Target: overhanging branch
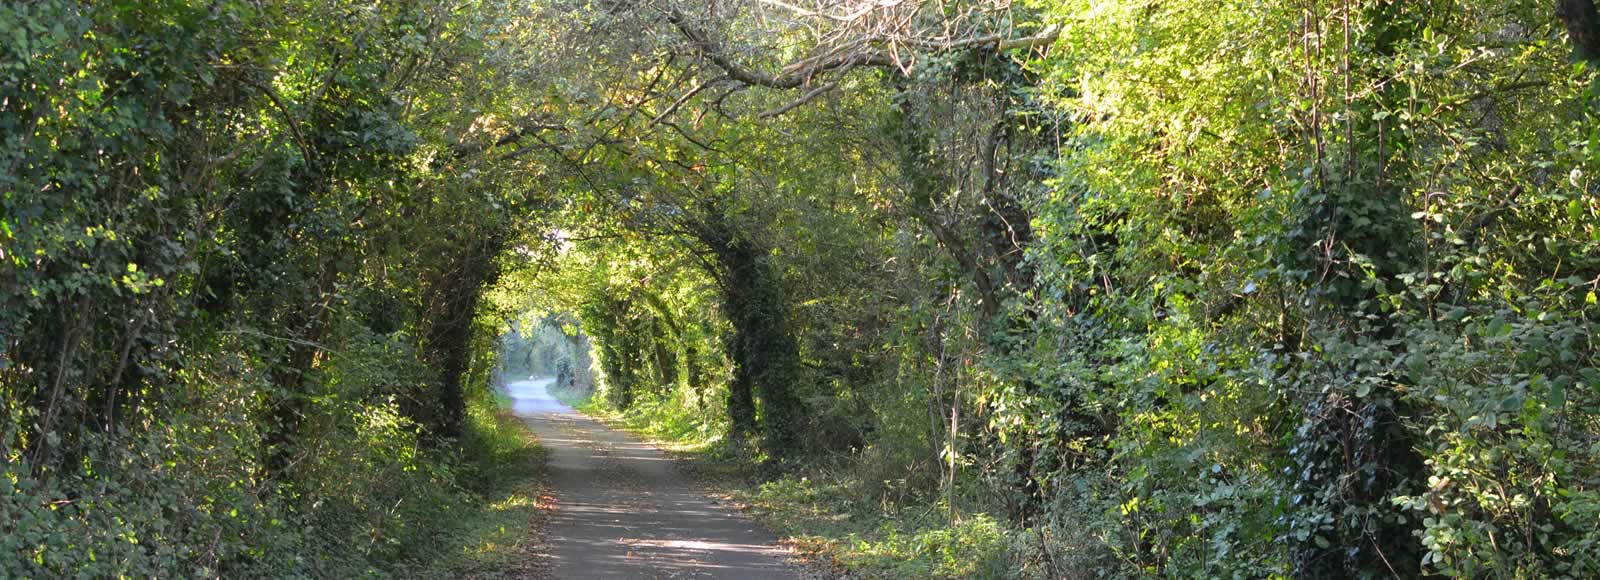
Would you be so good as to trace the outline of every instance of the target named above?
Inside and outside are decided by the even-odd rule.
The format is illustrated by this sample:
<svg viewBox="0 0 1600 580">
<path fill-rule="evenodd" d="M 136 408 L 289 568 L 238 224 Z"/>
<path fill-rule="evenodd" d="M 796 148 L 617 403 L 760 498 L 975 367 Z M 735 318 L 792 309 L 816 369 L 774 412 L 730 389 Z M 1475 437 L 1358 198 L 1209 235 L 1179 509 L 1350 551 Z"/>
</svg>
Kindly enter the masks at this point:
<svg viewBox="0 0 1600 580">
<path fill-rule="evenodd" d="M 517 123 L 517 127 L 498 138 L 492 141 L 459 142 L 451 147 L 451 153 L 457 159 L 480 153 L 498 147 L 513 144 L 532 134 L 548 131 L 567 131 L 566 127 L 559 124 L 537 122 L 530 119 L 523 119 Z"/>
<path fill-rule="evenodd" d="M 1060 26 L 1052 24 L 1032 35 L 1014 38 L 1000 33 L 957 39 L 898 38 L 879 35 L 869 35 L 835 47 L 822 54 L 801 60 L 784 67 L 776 75 L 762 72 L 736 61 L 711 35 L 695 26 L 675 5 L 665 9 L 665 17 L 705 58 L 726 72 L 730 79 L 749 85 L 780 89 L 792 89 L 810 84 L 811 79 L 819 74 L 860 66 L 892 68 L 906 74 L 910 70 L 900 66 L 900 60 L 891 52 L 879 47 L 908 46 L 931 52 L 947 52 L 992 47 L 998 52 L 1052 45 L 1059 39 Z M 812 90 L 811 98 L 820 93 Z M 783 114 L 785 108 L 772 114 Z"/>
</svg>

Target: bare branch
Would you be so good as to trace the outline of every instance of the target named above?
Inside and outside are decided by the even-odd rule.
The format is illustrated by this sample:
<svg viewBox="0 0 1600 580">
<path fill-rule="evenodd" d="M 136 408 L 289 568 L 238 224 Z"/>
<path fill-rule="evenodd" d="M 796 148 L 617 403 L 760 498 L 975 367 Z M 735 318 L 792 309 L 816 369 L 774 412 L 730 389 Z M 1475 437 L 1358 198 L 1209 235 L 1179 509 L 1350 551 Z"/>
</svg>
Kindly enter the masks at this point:
<svg viewBox="0 0 1600 580">
<path fill-rule="evenodd" d="M 813 100 L 817 97 L 835 88 L 839 85 L 838 81 L 832 81 L 809 91 L 793 101 L 780 107 L 760 113 L 757 118 L 765 119 L 780 116 Z"/>
<path fill-rule="evenodd" d="M 679 109 L 684 104 L 700 92 L 705 89 L 728 80 L 727 76 L 723 76 L 698 84 L 677 99 L 668 107 L 651 120 L 646 129 L 653 127 L 669 117 Z"/>
<path fill-rule="evenodd" d="M 301 150 L 308 163 L 314 163 L 318 158 L 300 130 L 299 122 L 281 100 L 271 87 L 263 83 L 252 82 L 269 100 L 279 111 L 294 140 Z"/>
</svg>

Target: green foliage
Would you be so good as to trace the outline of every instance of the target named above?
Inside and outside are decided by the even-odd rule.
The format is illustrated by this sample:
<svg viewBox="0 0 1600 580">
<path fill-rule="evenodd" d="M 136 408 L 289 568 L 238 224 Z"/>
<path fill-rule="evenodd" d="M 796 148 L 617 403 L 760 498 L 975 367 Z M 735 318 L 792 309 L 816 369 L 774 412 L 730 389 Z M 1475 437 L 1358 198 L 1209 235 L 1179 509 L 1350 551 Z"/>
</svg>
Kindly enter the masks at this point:
<svg viewBox="0 0 1600 580">
<path fill-rule="evenodd" d="M 1300 8 L 1203 2 L 1148 11 L 1134 4 L 1050 7 L 1108 43 L 1075 36 L 1041 65 L 1061 79 L 1092 79 L 1056 94 L 1081 120 L 1065 177 L 1039 210 L 1041 244 L 1035 249 L 1055 324 L 1042 330 L 1041 341 L 1070 344 L 1079 362 L 1062 365 L 1065 384 L 1086 384 L 1087 408 L 1118 418 L 1107 461 L 1120 490 L 1103 514 L 1120 557 L 1147 573 L 1205 570 L 1207 575 L 1389 575 L 1393 570 L 1505 576 L 1585 575 L 1586 560 L 1572 558 L 1590 534 L 1564 528 L 1560 497 L 1584 497 L 1593 473 L 1544 458 L 1589 453 L 1583 428 L 1550 435 L 1548 424 L 1582 411 L 1566 397 L 1596 360 L 1582 295 L 1597 273 L 1583 246 L 1591 228 L 1556 211 L 1583 182 L 1550 180 L 1516 169 L 1517 158 L 1548 166 L 1554 175 L 1586 175 L 1579 91 L 1591 73 L 1559 63 L 1563 51 L 1536 38 L 1554 21 L 1520 7 L 1466 9 L 1467 16 L 1424 6 L 1355 2 L 1314 14 L 1315 46 L 1275 41 L 1308 25 Z M 1502 40 L 1520 48 L 1500 52 L 1474 45 L 1487 30 L 1521 30 Z M 1563 89 L 1533 94 L 1509 87 L 1512 78 Z M 1320 79 L 1313 90 L 1292 75 Z"/>
<path fill-rule="evenodd" d="M 517 464 L 534 452 L 483 405 L 494 380 L 547 372 L 589 406 L 762 476 L 748 495 L 812 542 L 868 573 L 897 576 L 1584 577 L 1597 575 L 1600 287 L 1600 91 L 1586 47 L 1600 32 L 1574 12 L 1521 1 L 1277 3 L 1038 0 L 1010 8 L 910 0 L 843 18 L 832 5 L 721 7 L 706 15 L 685 4 L 278 0 L 234 2 L 46 0 L 0 7 L 0 575 L 382 575 L 451 543 L 504 546 L 502 523 L 534 510 Z M 447 507 L 511 505 L 442 536 L 435 522 Z M 438 570 L 483 570 L 463 555 Z"/>
<path fill-rule="evenodd" d="M 0 421 L 4 493 L 0 495 L 0 576 L 364 576 L 396 571 L 403 556 L 427 551 L 442 513 L 471 499 L 460 484 L 469 462 L 456 455 L 468 390 L 488 388 L 475 314 L 511 215 L 532 193 L 484 193 L 471 176 L 432 163 L 455 150 L 462 115 L 418 114 L 442 105 L 496 107 L 495 90 L 457 90 L 462 72 L 514 45 L 490 39 L 511 24 L 492 14 L 507 5 L 484 1 L 465 11 L 433 2 L 174 2 L 33 2 L 0 6 Z M 495 170 L 493 160 L 455 157 L 455 163 Z"/>
<path fill-rule="evenodd" d="M 880 75 L 827 74 L 843 88 L 827 99 L 746 124 L 737 115 L 788 102 L 778 83 L 743 77 L 749 96 L 703 99 L 682 87 L 722 82 L 669 59 L 606 64 L 613 76 L 647 88 L 613 127 L 636 141 L 575 161 L 621 177 L 598 183 L 588 174 L 577 195 L 620 219 L 579 221 L 630 246 L 572 249 L 612 269 L 564 306 L 583 309 L 609 380 L 610 406 L 632 408 L 633 424 L 670 438 L 697 439 L 711 418 L 724 418 L 735 435 L 755 424 L 743 362 L 763 360 L 746 339 L 777 328 L 771 352 L 799 354 L 799 372 L 772 365 L 803 401 L 806 447 L 828 450 L 789 467 L 826 466 L 846 496 L 895 497 L 894 505 L 922 505 L 952 521 L 993 521 L 1003 535 L 1036 533 L 1041 548 L 1009 551 L 1006 557 L 1056 576 L 1081 569 L 1050 560 L 1066 541 L 1087 545 L 1074 565 L 1113 575 L 1370 577 L 1432 573 L 1509 576 L 1586 575 L 1594 431 L 1586 401 L 1595 364 L 1595 233 L 1592 70 L 1569 60 L 1555 15 L 1524 3 L 1353 2 L 1302 6 L 1198 0 L 1173 3 L 1042 1 L 998 15 L 966 13 L 964 4 L 917 13 L 933 22 L 1007 30 L 1060 30 L 1051 48 L 1029 55 L 917 45 Z M 727 338 L 729 408 L 683 405 L 703 384 L 656 380 L 651 351 L 681 339 L 653 320 L 726 319 L 707 328 Z M 741 14 L 672 22 L 695 52 L 755 63 L 792 56 L 763 42 L 796 30 Z M 650 307 L 660 289 L 693 287 L 679 268 L 636 268 L 664 242 L 697 257 L 722 299 L 715 310 L 672 298 Z M 893 540 L 884 551 L 936 575 L 941 534 L 916 532 L 930 542 Z M 596 39 L 592 46 L 686 46 L 640 21 L 586 16 L 634 32 L 631 40 Z M 808 23 L 847 39 L 857 31 L 817 16 Z M 694 111 L 692 127 L 658 128 L 682 108 Z M 800 68 L 846 49 L 824 42 Z M 954 543 L 993 545 L 964 527 Z M 804 497 L 775 503 L 828 504 L 847 500 Z M 709 46 L 693 33 L 695 25 L 717 28 Z M 763 74 L 746 69 L 713 60 L 719 72 Z"/>
<path fill-rule="evenodd" d="M 988 516 L 980 515 L 953 524 L 937 518 L 930 520 L 906 514 L 887 516 L 854 499 L 858 494 L 847 486 L 803 478 L 787 478 L 762 485 L 746 498 L 759 512 L 764 520 L 774 523 L 780 530 L 796 536 L 811 549 L 826 549 L 851 571 L 873 578 L 931 577 L 936 578 L 1001 578 L 1017 573 L 1009 554 L 1013 543 L 1027 541 Z"/>
<path fill-rule="evenodd" d="M 504 408 L 478 396 L 468 406 L 468 429 L 462 440 L 458 479 L 470 494 L 467 501 L 458 503 L 448 514 L 431 514 L 448 522 L 433 521 L 432 538 L 425 544 L 415 545 L 398 559 L 400 576 L 417 577 L 452 577 L 465 575 L 480 578 L 518 577 L 533 566 L 539 523 L 548 504 L 543 503 L 545 455 L 523 423 Z"/>
<path fill-rule="evenodd" d="M 131 444 L 99 438 L 80 470 L 52 476 L 38 476 L 17 445 L 15 432 L 8 433 L 3 445 L 4 473 L 0 475 L 0 515 L 4 515 L 5 558 L 0 559 L 0 574 L 19 577 L 48 576 L 191 575 L 305 573 L 298 526 L 277 484 L 259 480 L 254 472 L 259 449 L 253 445 L 246 401 L 262 377 L 248 372 L 236 357 L 218 356 L 191 360 L 185 377 L 205 399 L 216 402 L 167 419 Z"/>
</svg>

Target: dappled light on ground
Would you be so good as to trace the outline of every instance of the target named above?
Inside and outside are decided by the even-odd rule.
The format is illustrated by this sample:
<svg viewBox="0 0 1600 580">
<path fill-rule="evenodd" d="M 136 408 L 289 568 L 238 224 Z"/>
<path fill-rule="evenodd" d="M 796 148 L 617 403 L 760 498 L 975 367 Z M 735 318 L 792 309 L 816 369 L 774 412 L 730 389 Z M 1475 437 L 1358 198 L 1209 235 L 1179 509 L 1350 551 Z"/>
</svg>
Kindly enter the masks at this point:
<svg viewBox="0 0 1600 580">
<path fill-rule="evenodd" d="M 547 392 L 554 379 L 544 378 L 513 382 L 505 387 L 513 408 L 539 437 L 549 452 L 548 472 L 556 506 L 547 528 L 548 558 L 555 578 L 650 578 L 667 577 L 749 579 L 797 577 L 783 561 L 788 552 L 777 544 L 777 538 L 729 507 L 707 498 L 699 489 L 674 472 L 670 461 L 658 450 L 581 415 L 558 401 Z"/>
</svg>

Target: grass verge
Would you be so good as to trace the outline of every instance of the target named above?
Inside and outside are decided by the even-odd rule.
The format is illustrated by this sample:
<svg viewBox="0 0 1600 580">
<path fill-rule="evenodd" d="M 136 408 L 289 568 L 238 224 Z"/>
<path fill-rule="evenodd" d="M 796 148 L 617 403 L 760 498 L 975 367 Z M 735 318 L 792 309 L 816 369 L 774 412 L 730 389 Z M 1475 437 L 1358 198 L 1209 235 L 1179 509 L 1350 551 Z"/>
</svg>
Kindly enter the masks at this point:
<svg viewBox="0 0 1600 580">
<path fill-rule="evenodd" d="M 551 505 L 544 475 L 545 451 L 525 425 L 508 410 L 509 402 L 483 400 L 470 407 L 470 429 L 463 441 L 462 482 L 472 498 L 448 523 L 441 523 L 436 542 L 437 549 L 416 558 L 407 576 L 437 578 L 544 578 L 543 528 Z"/>
</svg>

